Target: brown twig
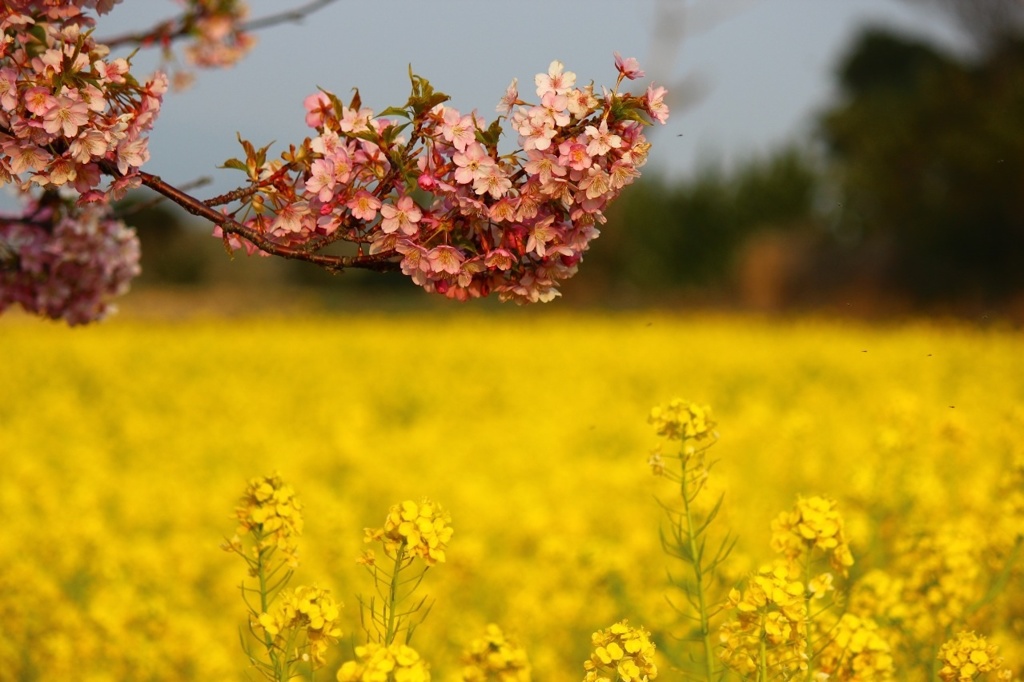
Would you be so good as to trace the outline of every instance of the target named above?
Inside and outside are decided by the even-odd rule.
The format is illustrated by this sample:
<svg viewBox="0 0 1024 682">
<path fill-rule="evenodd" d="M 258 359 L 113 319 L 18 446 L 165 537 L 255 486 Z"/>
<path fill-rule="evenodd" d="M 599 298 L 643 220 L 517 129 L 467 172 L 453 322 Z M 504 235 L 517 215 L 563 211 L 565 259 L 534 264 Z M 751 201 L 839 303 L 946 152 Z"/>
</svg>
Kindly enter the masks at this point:
<svg viewBox="0 0 1024 682">
<path fill-rule="evenodd" d="M 251 197 L 265 187 L 272 185 L 292 170 L 292 163 L 287 163 L 269 176 L 247 187 L 239 188 L 210 199 L 204 200 L 204 204 L 209 207 L 213 207 L 230 203 Z"/>
<path fill-rule="evenodd" d="M 98 41 L 112 48 L 128 45 L 151 46 L 155 44 L 166 45 L 189 35 L 193 25 L 192 17 L 187 12 L 180 17 L 160 22 L 148 30 L 123 34 Z M 336 1 L 337 0 L 313 0 L 303 5 L 293 9 L 255 19 L 240 25 L 240 30 L 244 32 L 260 30 L 283 23 L 300 21 L 310 14 Z"/>
<path fill-rule="evenodd" d="M 142 201 L 134 204 L 127 208 L 118 210 L 118 214 L 122 217 L 128 216 L 148 210 L 157 206 L 167 199 L 163 196 L 156 196 L 146 201 Z M 187 191 L 204 186 L 212 182 L 212 178 L 204 176 L 180 186 L 180 190 Z"/>
<path fill-rule="evenodd" d="M 142 184 L 161 194 L 182 207 L 190 213 L 219 226 L 224 233 L 237 235 L 247 240 L 266 253 L 288 259 L 306 261 L 331 271 L 341 271 L 348 268 L 357 268 L 382 272 L 398 270 L 398 265 L 394 260 L 394 251 L 370 255 L 344 256 L 314 253 L 276 243 L 265 234 L 239 223 L 227 215 L 213 209 L 200 200 L 165 182 L 157 176 L 139 171 Z"/>
<path fill-rule="evenodd" d="M 244 31 L 251 31 L 260 30 L 280 23 L 291 22 L 299 22 L 308 15 L 336 1 L 334 0 L 313 0 L 304 5 L 294 9 L 263 17 L 245 23 L 242 27 Z"/>
</svg>

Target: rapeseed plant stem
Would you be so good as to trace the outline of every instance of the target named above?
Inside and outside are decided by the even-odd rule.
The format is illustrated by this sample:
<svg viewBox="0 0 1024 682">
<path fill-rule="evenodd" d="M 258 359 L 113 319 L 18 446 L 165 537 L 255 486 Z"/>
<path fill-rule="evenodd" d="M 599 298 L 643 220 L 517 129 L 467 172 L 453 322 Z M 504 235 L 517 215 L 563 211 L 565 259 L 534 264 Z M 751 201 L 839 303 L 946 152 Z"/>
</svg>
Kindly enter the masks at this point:
<svg viewBox="0 0 1024 682">
<path fill-rule="evenodd" d="M 337 624 L 341 605 L 332 598 L 329 591 L 315 587 L 301 586 L 294 589 L 286 589 L 297 563 L 297 539 L 302 527 L 301 507 L 292 490 L 276 476 L 251 479 L 236 511 L 239 526 L 235 535 L 223 545 L 224 549 L 237 554 L 246 562 L 249 577 L 256 580 L 256 587 L 248 587 L 244 581 L 240 587 L 242 599 L 248 611 L 249 633 L 266 650 L 265 658 L 254 653 L 243 635 L 242 646 L 252 666 L 265 678 L 279 682 L 286 682 L 296 677 L 296 665 L 308 662 L 310 679 L 316 669 L 325 665 L 325 651 L 342 633 Z M 249 596 L 258 593 L 258 608 L 255 600 Z"/>
<path fill-rule="evenodd" d="M 394 642 L 396 634 L 397 612 L 399 598 L 398 591 L 400 583 L 399 578 L 403 563 L 406 544 L 403 542 L 396 551 L 394 558 L 394 566 L 391 577 L 387 599 L 386 609 L 387 607 L 385 638 L 384 645 L 389 646 Z"/>
<path fill-rule="evenodd" d="M 761 634 L 759 640 L 758 655 L 757 678 L 757 682 L 768 682 L 767 640 L 767 636 L 765 633 L 765 629 L 762 615 L 762 622 L 760 626 L 760 630 Z"/>
<path fill-rule="evenodd" d="M 255 568 L 260 600 L 260 614 L 268 612 L 272 600 L 267 584 L 266 566 L 264 558 L 274 550 L 259 550 L 257 555 Z M 274 636 L 264 627 L 262 639 L 273 669 L 273 679 L 279 682 L 287 682 L 287 670 L 283 667 L 284 663 L 277 654 L 274 643 Z M 254 614 L 257 619 L 259 614 Z"/>
<path fill-rule="evenodd" d="M 814 682 L 814 660 L 815 659 L 813 630 L 812 599 L 814 595 L 811 589 L 812 571 L 812 563 L 809 551 L 804 557 L 804 585 L 805 589 L 804 593 L 805 605 L 805 646 L 807 666 L 807 682 Z"/>
<path fill-rule="evenodd" d="M 700 494 L 704 491 L 710 468 L 705 456 L 707 450 L 717 437 L 709 407 L 674 399 L 667 404 L 653 409 L 649 418 L 659 435 L 680 442 L 678 458 L 680 465 L 679 473 L 666 471 L 660 452 L 656 451 L 649 461 L 654 472 L 678 482 L 683 505 L 682 512 L 667 508 L 673 530 L 672 537 L 661 539 L 667 553 L 682 560 L 690 566 L 693 576 L 693 585 L 683 585 L 691 604 L 698 612 L 694 618 L 697 622 L 703 649 L 703 667 L 706 681 L 711 682 L 715 676 L 715 657 L 711 634 L 707 578 L 727 557 L 733 546 L 727 535 L 715 557 L 705 563 L 706 531 L 720 509 L 722 497 L 707 511 L 700 511 L 695 504 Z M 695 444 L 710 438 L 710 444 L 699 447 Z"/>
<path fill-rule="evenodd" d="M 995 578 L 987 591 L 977 602 L 969 606 L 966 610 L 966 615 L 972 615 L 988 604 L 994 601 L 1005 589 L 1008 583 L 1019 555 L 1024 537 L 1016 537 L 1007 557 L 1000 572 Z"/>
<path fill-rule="evenodd" d="M 691 505 L 697 491 L 694 491 L 692 497 L 687 485 L 689 478 L 684 470 L 680 484 L 687 530 L 686 534 L 689 547 L 689 556 L 693 557 L 692 566 L 698 603 L 698 614 L 701 636 L 703 643 L 706 680 L 711 682 L 714 675 L 714 656 L 705 588 L 705 577 L 702 564 L 703 553 L 698 547 L 697 535 L 701 531 L 695 531 L 695 527 Z"/>
</svg>

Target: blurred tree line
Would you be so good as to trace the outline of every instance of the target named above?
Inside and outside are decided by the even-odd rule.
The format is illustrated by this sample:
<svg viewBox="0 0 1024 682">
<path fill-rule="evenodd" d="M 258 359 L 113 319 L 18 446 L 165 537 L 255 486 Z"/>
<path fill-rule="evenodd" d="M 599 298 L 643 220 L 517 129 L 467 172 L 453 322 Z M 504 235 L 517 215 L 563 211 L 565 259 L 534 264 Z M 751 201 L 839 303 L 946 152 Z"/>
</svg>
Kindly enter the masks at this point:
<svg viewBox="0 0 1024 682">
<path fill-rule="evenodd" d="M 684 299 L 768 309 L 827 306 L 853 300 L 878 308 L 959 311 L 1024 308 L 1024 48 L 1020 4 L 1013 0 L 909 0 L 933 5 L 949 13 L 972 39 L 973 50 L 957 55 L 931 42 L 878 27 L 864 29 L 837 64 L 838 98 L 819 116 L 812 138 L 728 169 L 705 168 L 689 180 L 672 183 L 646 178 L 628 189 L 611 209 L 602 235 L 587 254 L 579 275 L 564 288 L 569 299 L 582 302 L 661 303 Z M 158 207 L 129 219 L 143 228 L 144 283 L 200 284 L 237 276 L 237 270 L 272 272 L 284 283 L 338 289 L 337 278 L 304 264 L 272 263 L 263 259 L 242 268 L 224 258 L 217 241 L 187 229 Z M 343 285 L 353 293 L 419 291 L 400 278 L 353 272 Z"/>
</svg>

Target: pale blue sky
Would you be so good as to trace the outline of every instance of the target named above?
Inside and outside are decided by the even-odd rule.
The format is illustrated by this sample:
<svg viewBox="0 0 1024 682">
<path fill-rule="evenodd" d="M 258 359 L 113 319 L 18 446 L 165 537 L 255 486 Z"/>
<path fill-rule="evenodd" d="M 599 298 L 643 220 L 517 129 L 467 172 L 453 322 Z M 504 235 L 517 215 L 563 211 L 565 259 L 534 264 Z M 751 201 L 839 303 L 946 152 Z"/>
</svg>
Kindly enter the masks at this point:
<svg viewBox="0 0 1024 682">
<path fill-rule="evenodd" d="M 360 87 L 364 104 L 378 110 L 403 103 L 408 94 L 407 65 L 452 97 L 451 105 L 465 112 L 477 108 L 488 120 L 511 77 L 518 77 L 524 93 L 531 94 L 533 75 L 558 58 L 584 82 L 614 83 L 612 51 L 639 58 L 650 79 L 669 86 L 683 81 L 694 87 L 676 88 L 691 95 L 685 106 L 676 106 L 668 125 L 654 133 L 650 166 L 678 177 L 692 173 L 702 162 L 729 161 L 772 149 L 806 132 L 816 110 L 830 100 L 834 62 L 864 22 L 886 23 L 955 43 L 956 36 L 943 19 L 896 0 L 519 0 L 510 3 L 492 0 L 340 0 L 297 24 L 286 24 L 261 32 L 255 52 L 231 70 L 201 72 L 193 89 L 168 96 L 151 140 L 152 159 L 145 169 L 178 184 L 206 174 L 215 178 L 215 186 L 197 191 L 202 196 L 232 188 L 242 174 L 216 169 L 226 158 L 240 154 L 235 138 L 236 130 L 259 146 L 275 140 L 274 151 L 309 134 L 303 122 L 302 99 L 321 85 L 347 100 L 352 87 Z M 145 26 L 174 12 L 175 3 L 163 0 L 126 0 L 98 24 L 99 37 Z M 304 4 L 304 0 L 253 0 L 253 17 Z M 654 40 L 654 26 L 682 35 L 671 50 Z M 672 17 L 657 14 L 656 7 L 677 8 Z M 156 64 L 151 55 L 139 55 L 137 65 Z"/>
</svg>

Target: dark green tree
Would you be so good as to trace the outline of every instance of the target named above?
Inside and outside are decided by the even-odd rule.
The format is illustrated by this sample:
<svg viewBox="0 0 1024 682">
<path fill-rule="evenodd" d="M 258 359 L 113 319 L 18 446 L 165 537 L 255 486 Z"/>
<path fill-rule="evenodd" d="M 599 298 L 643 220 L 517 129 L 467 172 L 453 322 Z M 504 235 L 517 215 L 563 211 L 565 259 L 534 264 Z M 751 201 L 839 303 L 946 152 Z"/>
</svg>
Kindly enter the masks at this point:
<svg viewBox="0 0 1024 682">
<path fill-rule="evenodd" d="M 835 173 L 842 209 L 837 225 L 841 237 L 862 247 L 881 245 L 885 256 L 881 272 L 884 284 L 920 303 L 952 302 L 995 304 L 1024 289 L 1024 41 L 1003 37 L 973 60 L 955 55 L 919 39 L 876 28 L 865 31 L 839 65 L 840 102 L 823 116 L 820 129 Z"/>
<path fill-rule="evenodd" d="M 791 146 L 761 158 L 752 158 L 727 172 L 717 167 L 705 167 L 694 179 L 671 184 L 659 179 L 641 181 L 626 190 L 608 214 L 608 228 L 585 256 L 587 266 L 573 284 L 573 296 L 580 296 L 584 289 L 600 297 L 642 296 L 649 301 L 651 296 L 676 293 L 682 290 L 719 291 L 728 283 L 739 247 L 753 234 L 764 229 L 784 229 L 804 225 L 813 213 L 820 175 L 806 152 Z"/>
</svg>

